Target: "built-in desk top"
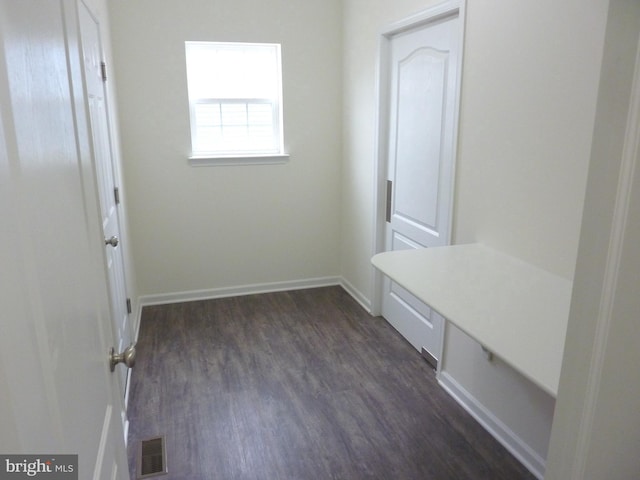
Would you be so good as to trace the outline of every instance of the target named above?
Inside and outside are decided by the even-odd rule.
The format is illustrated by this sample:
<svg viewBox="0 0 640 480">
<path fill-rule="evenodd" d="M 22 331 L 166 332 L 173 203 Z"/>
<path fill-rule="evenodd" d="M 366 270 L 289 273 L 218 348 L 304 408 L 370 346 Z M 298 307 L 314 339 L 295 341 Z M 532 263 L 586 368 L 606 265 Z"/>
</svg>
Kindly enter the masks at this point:
<svg viewBox="0 0 640 480">
<path fill-rule="evenodd" d="M 471 244 L 434 248 L 386 252 L 375 255 L 372 259 L 373 265 L 492 352 L 554 397 L 557 393 L 573 282 L 480 244 Z"/>
</svg>

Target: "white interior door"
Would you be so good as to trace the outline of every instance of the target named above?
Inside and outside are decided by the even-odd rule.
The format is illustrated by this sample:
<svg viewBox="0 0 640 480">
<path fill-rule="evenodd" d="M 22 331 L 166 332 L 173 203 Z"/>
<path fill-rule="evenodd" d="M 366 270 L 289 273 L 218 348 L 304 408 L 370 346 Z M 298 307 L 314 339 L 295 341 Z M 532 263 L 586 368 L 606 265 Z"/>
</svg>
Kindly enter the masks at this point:
<svg viewBox="0 0 640 480">
<path fill-rule="evenodd" d="M 389 40 L 390 54 L 389 89 L 382 95 L 387 95 L 389 108 L 387 171 L 387 220 L 385 230 L 385 251 L 442 246 L 450 244 L 457 110 L 459 37 L 459 16 L 457 12 L 452 15 L 419 25 L 391 36 Z M 441 355 L 444 318 L 392 281 L 385 279 L 383 285 L 382 314 L 417 350 L 429 352 L 428 359 L 434 363 Z"/>
<path fill-rule="evenodd" d="M 82 47 L 92 142 L 98 185 L 102 226 L 105 239 L 106 260 L 112 311 L 115 350 L 122 352 L 131 342 L 132 338 L 127 297 L 122 240 L 120 232 L 119 205 L 116 196 L 116 174 L 109 130 L 109 122 L 103 73 L 103 60 L 99 22 L 81 1 L 79 3 L 79 11 Z M 118 369 L 117 374 L 121 393 L 124 397 L 128 369 Z"/>
<path fill-rule="evenodd" d="M 3 234 L 0 239 L 0 295 L 2 307 L 0 343 L 0 443 L 2 454 L 78 454 L 78 477 L 85 479 L 128 479 L 124 437 L 118 414 L 122 401 L 117 394 L 115 378 L 109 370 L 108 351 L 112 340 L 108 297 L 93 167 L 84 108 L 76 6 L 75 0 L 43 2 L 38 0 L 0 0 L 0 217 L 3 223 Z"/>
</svg>

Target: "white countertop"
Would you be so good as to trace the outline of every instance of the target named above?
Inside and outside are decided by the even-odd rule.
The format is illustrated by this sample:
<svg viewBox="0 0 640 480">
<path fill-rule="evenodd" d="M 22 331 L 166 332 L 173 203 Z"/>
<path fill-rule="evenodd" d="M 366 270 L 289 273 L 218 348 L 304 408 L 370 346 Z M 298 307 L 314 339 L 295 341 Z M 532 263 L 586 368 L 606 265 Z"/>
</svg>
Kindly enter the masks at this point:
<svg viewBox="0 0 640 480">
<path fill-rule="evenodd" d="M 480 244 L 470 244 L 444 247 L 386 252 L 375 255 L 372 259 L 372 264 L 383 273 L 441 314 L 448 320 L 554 397 L 557 393 L 573 282 Z"/>
</svg>

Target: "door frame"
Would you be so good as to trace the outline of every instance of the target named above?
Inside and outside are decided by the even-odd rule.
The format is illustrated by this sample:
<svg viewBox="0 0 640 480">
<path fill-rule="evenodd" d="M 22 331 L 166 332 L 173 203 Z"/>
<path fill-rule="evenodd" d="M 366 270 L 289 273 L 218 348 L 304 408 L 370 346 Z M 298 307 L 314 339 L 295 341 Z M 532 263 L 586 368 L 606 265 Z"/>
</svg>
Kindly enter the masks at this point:
<svg viewBox="0 0 640 480">
<path fill-rule="evenodd" d="M 455 208 L 454 202 L 458 135 L 464 47 L 466 0 L 445 0 L 445 1 L 401 20 L 390 24 L 382 28 L 379 35 L 379 48 L 376 85 L 376 106 L 375 155 L 374 215 L 373 248 L 372 256 L 385 250 L 386 197 L 388 156 L 390 112 L 389 91 L 390 85 L 391 41 L 393 37 L 403 32 L 423 26 L 457 14 L 459 19 L 459 38 L 458 77 L 456 83 L 456 93 L 453 138 L 457 139 L 452 147 L 453 153 L 451 204 Z M 371 314 L 380 315 L 382 310 L 383 286 L 383 275 L 373 267 Z M 448 233 L 450 240 L 452 237 L 452 224 Z M 446 321 L 442 331 L 442 342 L 446 328 Z"/>
<path fill-rule="evenodd" d="M 125 298 L 131 299 L 129 279 L 130 274 L 127 247 L 129 238 L 126 226 L 120 160 L 118 148 L 117 132 L 114 128 L 114 118 L 108 81 L 104 79 L 102 86 L 106 119 L 106 139 L 109 149 L 109 167 L 112 171 L 114 187 L 118 189 L 119 201 L 116 205 L 116 217 L 120 241 L 123 280 Z M 105 48 L 105 43 L 109 40 L 105 37 L 103 21 L 103 13 L 96 3 L 88 0 L 74 0 L 76 19 L 78 23 L 79 35 L 79 53 L 82 59 L 84 52 L 84 41 L 80 19 L 80 10 L 84 8 L 96 25 L 99 39 L 99 55 L 107 70 L 108 76 L 110 63 Z M 88 100 L 87 73 L 82 62 L 81 68 L 82 82 L 82 92 L 85 100 L 83 107 L 86 116 L 92 161 L 94 182 L 99 190 L 98 183 L 102 181 L 93 139 L 95 126 L 92 122 Z M 121 409 L 118 413 L 123 427 L 125 442 L 127 441 L 129 422 L 127 415 L 129 388 L 132 369 L 127 367 L 124 383 L 118 390 L 118 395 Z M 113 323 L 116 313 L 113 309 L 113 293 L 111 288 L 110 273 L 107 266 L 108 261 L 104 247 L 102 258 L 107 284 L 110 318 L 114 346 L 119 352 L 128 346 L 124 344 L 120 350 L 118 330 Z M 135 344 L 137 331 L 132 323 L 134 312 L 138 311 L 133 307 L 127 315 L 127 327 L 129 331 L 130 343 Z M 101 210 L 100 198 L 98 198 L 98 210 L 96 214 L 100 221 L 100 239 L 104 238 Z"/>
</svg>

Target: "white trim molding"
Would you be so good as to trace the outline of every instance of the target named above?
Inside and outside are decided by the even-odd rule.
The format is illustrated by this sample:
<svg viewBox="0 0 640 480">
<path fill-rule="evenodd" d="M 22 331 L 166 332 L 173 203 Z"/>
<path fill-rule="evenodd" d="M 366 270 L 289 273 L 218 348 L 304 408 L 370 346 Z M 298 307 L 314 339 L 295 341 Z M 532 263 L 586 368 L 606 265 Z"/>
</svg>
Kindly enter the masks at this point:
<svg viewBox="0 0 640 480">
<path fill-rule="evenodd" d="M 640 42 L 637 53 L 627 126 L 623 148 L 621 164 L 612 222 L 609 247 L 607 253 L 604 275 L 604 282 L 601 295 L 586 390 L 585 402 L 577 438 L 576 467 L 572 478 L 579 479 L 585 478 L 587 461 L 589 457 L 590 441 L 594 432 L 594 426 L 605 361 L 607 357 L 607 349 L 616 347 L 609 343 L 609 334 L 614 318 L 614 308 L 618 300 L 616 296 L 623 263 L 623 249 L 629 222 L 634 220 L 630 211 L 634 184 L 637 180 L 635 174 L 640 157 Z"/>
<path fill-rule="evenodd" d="M 167 304 L 212 299 L 264 293 L 305 289 L 339 285 L 343 285 L 340 276 L 332 276 L 298 280 L 245 285 L 199 290 L 168 293 L 141 296 L 139 301 L 141 308 L 145 306 Z"/>
<path fill-rule="evenodd" d="M 458 14 L 463 21 L 464 17 L 464 10 L 466 6 L 466 0 L 446 0 L 417 13 L 383 27 L 381 34 L 387 38 L 407 30 L 412 29 L 419 25 L 430 23 L 453 15 Z"/>
<path fill-rule="evenodd" d="M 640 464 L 636 449 L 640 436 L 637 427 L 640 384 L 636 371 L 639 360 L 637 318 L 639 301 L 637 279 L 639 251 L 640 223 L 640 68 L 640 8 L 636 2 L 610 3 L 601 80 L 598 108 L 576 269 L 576 275 L 559 391 L 550 442 L 547 475 L 548 480 L 579 480 L 595 478 L 636 478 Z M 628 72 L 618 64 L 630 65 L 635 65 Z M 611 174 L 612 180 L 603 181 L 604 174 Z M 628 111 L 622 111 L 627 104 Z"/>
<path fill-rule="evenodd" d="M 501 444 L 531 472 L 539 480 L 543 479 L 546 466 L 545 460 L 538 454 L 490 411 L 486 408 L 451 376 L 446 371 L 439 371 L 437 378 L 439 383 L 455 401 L 459 404 Z"/>
<path fill-rule="evenodd" d="M 288 163 L 290 158 L 289 154 L 278 154 L 268 155 L 248 155 L 226 156 L 191 156 L 188 160 L 190 166 L 195 167 L 222 166 L 262 165 L 271 165 L 284 164 Z"/>
<path fill-rule="evenodd" d="M 345 291 L 355 300 L 369 313 L 375 316 L 371 310 L 371 303 L 370 299 L 359 290 L 350 282 L 343 277 L 340 277 L 340 284 Z"/>
</svg>

